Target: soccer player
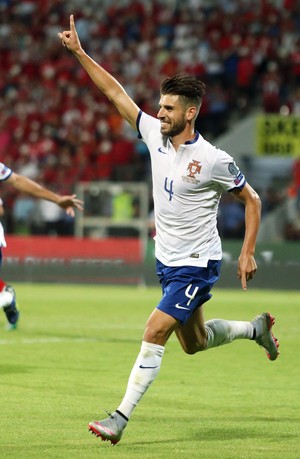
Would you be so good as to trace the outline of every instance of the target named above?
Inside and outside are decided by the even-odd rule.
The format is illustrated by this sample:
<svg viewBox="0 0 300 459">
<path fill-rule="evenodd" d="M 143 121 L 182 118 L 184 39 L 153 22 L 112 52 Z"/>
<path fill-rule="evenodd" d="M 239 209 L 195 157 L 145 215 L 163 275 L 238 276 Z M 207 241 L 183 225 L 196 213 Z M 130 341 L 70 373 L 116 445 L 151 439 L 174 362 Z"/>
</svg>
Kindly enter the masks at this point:
<svg viewBox="0 0 300 459">
<path fill-rule="evenodd" d="M 222 254 L 220 240 L 217 229 L 217 213 L 220 197 L 223 191 L 229 191 L 245 204 L 245 231 L 244 240 L 238 262 L 238 274 L 242 288 L 246 290 L 247 282 L 253 278 L 257 268 L 254 253 L 260 219 L 261 203 L 258 195 L 248 183 L 231 156 L 208 143 L 195 129 L 195 123 L 205 91 L 205 85 L 194 77 L 187 75 L 179 75 L 168 78 L 161 84 L 157 119 L 142 112 L 115 78 L 86 54 L 81 45 L 75 26 L 73 14 L 70 19 L 70 29 L 58 34 L 63 44 L 73 53 L 99 89 L 115 106 L 121 115 L 137 131 L 139 136 L 147 145 L 151 156 L 156 233 L 155 240 L 155 250 L 157 261 L 157 273 L 162 287 L 163 297 L 148 319 L 144 333 L 141 348 L 131 372 L 125 395 L 119 406 L 108 418 L 90 423 L 89 428 L 95 435 L 116 444 L 120 439 L 134 409 L 159 372 L 166 343 L 174 331 L 184 351 L 191 354 L 225 344 L 237 339 L 253 340 L 264 348 L 270 360 L 275 360 L 278 355 L 278 343 L 272 332 L 274 320 L 269 313 L 263 313 L 250 322 L 215 319 L 204 322 L 203 304 L 211 298 L 210 290 L 219 277 Z"/>
<path fill-rule="evenodd" d="M 8 322 L 7 330 L 12 330 L 16 328 L 19 315 L 19 311 L 17 309 L 16 304 L 16 297 L 15 292 L 12 286 L 8 285 L 4 280 L 0 278 L 0 309 L 3 308 L 4 312 L 8 311 L 12 311 L 12 315 L 8 312 L 8 315 L 12 317 L 12 323 Z M 0 263 L 1 265 L 2 253 L 2 247 L 6 247 L 6 240 L 5 242 L 3 227 L 0 221 Z M 0 217 L 3 217 L 5 212 L 3 202 L 0 197 Z M 17 314 L 13 311 L 17 310 Z"/>
<path fill-rule="evenodd" d="M 43 187 L 36 182 L 14 172 L 4 164 L 0 162 L 0 182 L 5 182 L 11 185 L 16 189 L 32 196 L 36 198 L 43 199 L 53 202 L 62 208 L 65 209 L 67 214 L 73 217 L 75 216 L 74 209 L 82 210 L 82 201 L 76 198 L 76 194 L 72 195 L 61 196 Z M 16 296 L 13 287 L 8 285 L 0 279 L 0 309 L 2 308 L 6 316 L 8 323 L 8 329 L 12 330 L 16 328 L 20 313 L 17 307 L 16 300 Z M 2 260 L 2 247 L 6 247 L 6 243 L 2 224 L 0 222 L 0 267 Z M 3 204 L 1 199 L 1 206 Z"/>
</svg>

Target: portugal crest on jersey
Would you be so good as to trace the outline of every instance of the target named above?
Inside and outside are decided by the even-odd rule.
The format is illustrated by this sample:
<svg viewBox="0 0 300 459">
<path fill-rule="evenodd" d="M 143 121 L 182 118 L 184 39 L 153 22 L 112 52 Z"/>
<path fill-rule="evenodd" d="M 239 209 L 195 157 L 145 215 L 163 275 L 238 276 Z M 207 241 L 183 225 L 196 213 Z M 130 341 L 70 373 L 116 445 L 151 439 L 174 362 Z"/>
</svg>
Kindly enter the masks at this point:
<svg viewBox="0 0 300 459">
<path fill-rule="evenodd" d="M 200 173 L 202 167 L 199 161 L 193 160 L 190 162 L 187 169 L 188 173 L 188 177 L 193 178 L 195 178 L 195 175 Z"/>
<path fill-rule="evenodd" d="M 196 160 L 192 160 L 188 165 L 187 170 L 187 174 L 186 176 L 182 176 L 182 180 L 189 183 L 196 185 L 197 185 L 201 182 L 199 180 L 195 178 L 195 175 L 200 173 L 202 166 L 200 162 Z"/>
</svg>

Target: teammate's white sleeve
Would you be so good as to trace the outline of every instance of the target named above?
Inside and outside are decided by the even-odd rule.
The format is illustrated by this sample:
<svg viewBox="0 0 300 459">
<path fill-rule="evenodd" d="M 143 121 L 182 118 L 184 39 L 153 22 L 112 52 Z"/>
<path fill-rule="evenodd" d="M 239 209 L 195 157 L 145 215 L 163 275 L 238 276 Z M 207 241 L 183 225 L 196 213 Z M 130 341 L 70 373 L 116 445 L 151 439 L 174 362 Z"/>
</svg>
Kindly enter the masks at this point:
<svg viewBox="0 0 300 459">
<path fill-rule="evenodd" d="M 7 179 L 12 174 L 12 170 L 9 168 L 4 164 L 0 162 L 0 181 L 3 181 Z"/>
</svg>

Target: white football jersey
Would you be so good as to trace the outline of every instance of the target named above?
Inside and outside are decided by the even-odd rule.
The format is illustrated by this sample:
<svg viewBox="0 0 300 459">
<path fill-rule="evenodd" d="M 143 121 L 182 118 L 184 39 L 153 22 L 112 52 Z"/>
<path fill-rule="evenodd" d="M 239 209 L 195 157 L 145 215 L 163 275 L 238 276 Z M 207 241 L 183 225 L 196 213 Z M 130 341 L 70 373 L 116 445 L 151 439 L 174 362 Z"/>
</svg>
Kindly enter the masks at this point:
<svg viewBox="0 0 300 459">
<path fill-rule="evenodd" d="M 244 176 L 236 165 L 232 157 L 225 152 L 215 147 L 208 142 L 197 132 L 194 140 L 181 145 L 176 152 L 168 137 L 161 134 L 159 120 L 146 114 L 141 111 L 138 116 L 137 125 L 139 136 L 147 145 L 151 156 L 155 223 L 156 228 L 155 245 L 155 257 L 167 266 L 182 266 L 186 265 L 206 267 L 208 260 L 220 260 L 222 256 L 221 242 L 217 229 L 217 212 L 221 195 L 224 190 L 229 191 L 235 188 L 243 188 L 246 182 Z"/>
<path fill-rule="evenodd" d="M 0 181 L 4 181 L 5 180 L 10 176 L 12 172 L 11 169 L 10 169 L 2 163 L 0 161 Z M 6 247 L 6 242 L 5 240 L 3 227 L 1 223 L 0 224 L 0 247 Z M 1 205 L 3 205 L 2 199 L 0 197 Z"/>
</svg>

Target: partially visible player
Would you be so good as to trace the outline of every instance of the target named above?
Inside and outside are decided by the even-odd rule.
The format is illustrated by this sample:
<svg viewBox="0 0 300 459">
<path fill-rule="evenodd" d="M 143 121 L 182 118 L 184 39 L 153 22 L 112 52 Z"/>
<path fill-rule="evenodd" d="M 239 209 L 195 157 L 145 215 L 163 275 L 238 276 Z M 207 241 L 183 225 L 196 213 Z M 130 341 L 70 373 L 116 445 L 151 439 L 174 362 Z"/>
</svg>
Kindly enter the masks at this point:
<svg viewBox="0 0 300 459">
<path fill-rule="evenodd" d="M 16 328 L 19 317 L 19 312 L 16 305 L 16 296 L 14 288 L 10 285 L 7 284 L 4 280 L 0 278 L 0 309 L 2 308 L 6 315 L 8 322 L 7 330 L 13 330 Z M 2 259 L 2 247 L 6 247 L 6 242 L 4 236 L 3 226 L 0 221 L 0 266 Z M 4 216 L 5 211 L 2 199 L 0 197 L 0 219 Z"/>
<path fill-rule="evenodd" d="M 4 164 L 0 162 L 0 182 L 9 184 L 19 191 L 26 193 L 36 198 L 50 201 L 65 209 L 67 214 L 73 217 L 75 214 L 74 209 L 82 210 L 83 202 L 76 198 L 76 194 L 72 195 L 61 196 L 42 186 L 36 182 L 14 172 Z M 16 328 L 19 319 L 20 313 L 17 307 L 16 300 L 16 295 L 12 286 L 8 285 L 0 279 L 0 309 L 3 309 L 8 322 L 8 329 L 12 330 Z M 2 262 L 2 247 L 6 247 L 6 243 L 2 224 L 0 222 L 0 267 Z M 2 199 L 1 202 L 0 217 L 4 212 Z"/>
</svg>

